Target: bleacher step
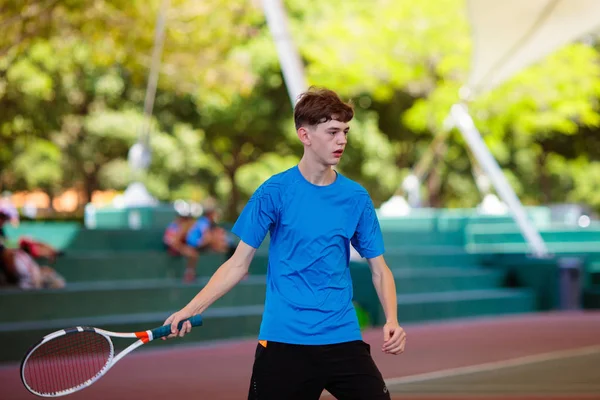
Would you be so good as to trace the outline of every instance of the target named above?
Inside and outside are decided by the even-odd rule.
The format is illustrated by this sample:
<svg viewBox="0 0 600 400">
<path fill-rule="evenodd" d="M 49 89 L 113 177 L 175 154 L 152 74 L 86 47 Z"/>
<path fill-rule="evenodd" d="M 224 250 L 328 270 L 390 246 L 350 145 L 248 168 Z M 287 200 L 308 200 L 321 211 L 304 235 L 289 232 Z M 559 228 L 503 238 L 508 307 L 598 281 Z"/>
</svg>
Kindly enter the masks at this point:
<svg viewBox="0 0 600 400">
<path fill-rule="evenodd" d="M 468 268 L 424 268 L 422 269 L 394 269 L 393 272 L 398 293 L 403 295 L 406 294 L 440 292 L 448 292 L 462 290 L 493 289 L 501 286 L 505 275 L 500 271 L 494 271 L 482 269 Z"/>
<path fill-rule="evenodd" d="M 443 267 L 472 267 L 480 265 L 479 257 L 475 254 L 470 254 L 465 251 L 463 247 L 458 247 L 446 248 L 442 251 L 429 248 L 419 249 L 411 247 L 407 248 L 390 247 L 386 244 L 386 250 L 384 257 L 390 268 L 420 268 Z"/>
<path fill-rule="evenodd" d="M 97 282 L 74 284 L 64 289 L 52 290 L 26 291 L 15 289 L 0 291 L 0 301 L 1 307 L 0 322 L 13 322 L 52 319 L 59 315 L 66 318 L 95 317 L 104 315 L 141 313 L 150 310 L 162 311 L 181 308 L 191 300 L 206 283 L 209 278 L 204 278 L 193 284 L 187 284 L 176 280 L 118 281 Z M 242 306 L 263 304 L 265 297 L 265 277 L 251 276 L 241 282 L 223 297 L 215 302 L 214 307 Z M 20 307 L 10 307 L 9 304 L 18 304 Z"/>
<path fill-rule="evenodd" d="M 76 326 L 89 326 L 117 332 L 131 332 L 147 330 L 163 325 L 165 320 L 175 309 L 164 312 L 110 315 L 95 317 L 83 317 L 9 323 L 0 323 L 0 342 L 11 345 L 2 346 L 0 350 L 0 362 L 15 362 L 21 360 L 27 349 L 49 333 L 61 329 Z M 168 345 L 180 345 L 198 342 L 243 337 L 256 337 L 262 319 L 263 305 L 254 306 L 218 307 L 208 309 L 203 315 L 204 319 L 203 326 L 195 329 L 183 339 L 177 339 L 166 341 L 157 341 L 136 351 Z M 126 339 L 115 339 L 113 342 L 118 350 L 132 343 Z"/>
<path fill-rule="evenodd" d="M 489 315 L 499 315 L 535 311 L 535 297 L 533 291 L 526 289 L 490 289 L 486 290 L 467 290 L 440 292 L 430 292 L 411 294 L 398 294 L 398 317 L 400 321 L 408 322 L 449 319 Z"/>
<path fill-rule="evenodd" d="M 55 268 L 62 275 L 68 283 L 85 281 L 128 280 L 172 278 L 182 278 L 185 267 L 185 259 L 181 257 L 174 257 L 164 252 L 151 251 L 141 252 L 125 252 L 121 253 L 105 252 L 84 253 L 78 252 L 68 252 L 65 256 L 58 259 Z M 211 275 L 225 260 L 225 256 L 221 254 L 208 252 L 200 255 L 196 268 L 198 275 Z M 268 257 L 261 255 L 256 255 L 251 264 L 249 273 L 253 275 L 261 275 L 266 273 Z"/>
</svg>

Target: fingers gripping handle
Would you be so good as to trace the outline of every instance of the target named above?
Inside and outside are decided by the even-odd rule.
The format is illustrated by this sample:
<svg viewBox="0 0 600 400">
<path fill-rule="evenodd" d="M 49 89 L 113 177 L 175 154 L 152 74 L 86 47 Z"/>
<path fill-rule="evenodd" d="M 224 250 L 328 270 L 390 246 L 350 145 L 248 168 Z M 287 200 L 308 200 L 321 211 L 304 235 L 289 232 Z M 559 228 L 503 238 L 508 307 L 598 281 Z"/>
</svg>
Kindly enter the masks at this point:
<svg viewBox="0 0 600 400">
<path fill-rule="evenodd" d="M 158 328 L 152 329 L 151 331 L 154 339 L 162 338 L 171 334 L 171 325 L 165 325 Z M 181 329 L 185 321 L 189 320 L 192 326 L 192 327 L 197 326 L 201 326 L 203 323 L 202 316 L 198 314 L 193 316 L 186 320 L 181 321 L 178 325 L 178 329 Z"/>
</svg>

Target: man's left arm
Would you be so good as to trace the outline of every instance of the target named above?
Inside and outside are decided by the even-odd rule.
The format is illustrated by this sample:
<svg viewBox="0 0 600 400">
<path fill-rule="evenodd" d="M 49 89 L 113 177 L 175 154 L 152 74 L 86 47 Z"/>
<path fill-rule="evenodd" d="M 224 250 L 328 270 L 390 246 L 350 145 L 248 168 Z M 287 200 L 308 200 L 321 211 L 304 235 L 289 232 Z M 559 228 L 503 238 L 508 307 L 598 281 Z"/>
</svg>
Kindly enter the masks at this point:
<svg viewBox="0 0 600 400">
<path fill-rule="evenodd" d="M 404 351 L 406 340 L 406 334 L 403 329 L 399 326 L 397 312 L 397 299 L 395 283 L 393 275 L 386 263 L 383 255 L 372 258 L 367 258 L 368 263 L 372 273 L 372 280 L 385 314 L 386 318 L 386 322 L 383 328 L 384 334 L 384 342 L 382 346 L 382 351 L 389 354 L 397 355 Z"/>
</svg>

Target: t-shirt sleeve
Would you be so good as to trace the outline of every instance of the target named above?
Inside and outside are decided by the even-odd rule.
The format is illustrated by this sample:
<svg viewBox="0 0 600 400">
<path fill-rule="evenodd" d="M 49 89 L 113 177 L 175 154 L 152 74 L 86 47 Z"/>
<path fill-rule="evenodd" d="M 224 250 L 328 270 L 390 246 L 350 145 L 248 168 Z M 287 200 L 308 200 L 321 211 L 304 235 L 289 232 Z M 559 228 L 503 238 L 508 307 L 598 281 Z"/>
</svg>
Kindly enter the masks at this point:
<svg viewBox="0 0 600 400">
<path fill-rule="evenodd" d="M 273 186 L 266 183 L 258 188 L 252 196 L 244 208 L 233 227 L 232 232 L 240 238 L 244 242 L 254 248 L 258 248 L 261 244 L 272 226 L 276 223 L 279 205 L 277 193 Z"/>
<path fill-rule="evenodd" d="M 385 251 L 381 229 L 372 201 L 371 202 L 370 196 L 367 200 L 360 216 L 356 230 L 351 240 L 353 246 L 361 256 L 368 259 L 377 257 L 383 254 Z"/>
</svg>

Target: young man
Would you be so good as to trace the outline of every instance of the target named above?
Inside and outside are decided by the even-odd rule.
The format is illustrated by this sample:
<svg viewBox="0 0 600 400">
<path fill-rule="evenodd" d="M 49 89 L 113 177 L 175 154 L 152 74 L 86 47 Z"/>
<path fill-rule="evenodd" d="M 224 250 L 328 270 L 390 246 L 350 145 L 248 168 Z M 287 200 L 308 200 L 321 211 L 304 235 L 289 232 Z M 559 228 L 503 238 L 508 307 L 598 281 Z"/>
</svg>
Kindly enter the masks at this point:
<svg viewBox="0 0 600 400">
<path fill-rule="evenodd" d="M 373 282 L 388 320 L 383 328 L 383 352 L 396 355 L 404 351 L 406 336 L 397 319 L 396 291 L 393 277 L 383 257 L 384 249 L 381 231 L 370 196 L 364 188 L 335 171 L 347 143 L 348 123 L 354 116 L 353 109 L 332 91 L 311 89 L 300 97 L 294 111 L 297 134 L 304 146 L 304 154 L 298 165 L 269 179 L 258 188 L 247 204 L 232 230 L 241 240 L 233 256 L 217 270 L 207 285 L 184 308 L 167 318 L 173 333 L 168 337 L 183 336 L 192 329 L 188 321 L 178 332 L 177 325 L 181 320 L 202 312 L 241 280 L 248 270 L 252 258 L 268 231 L 271 237 L 267 281 L 267 294 L 248 398 L 252 400 L 318 400 L 324 388 L 340 400 L 358 399 L 365 400 L 390 399 L 382 377 L 371 357 L 369 345 L 363 342 L 352 300 L 352 283 L 349 269 L 350 243 L 367 260 L 372 272 Z"/>
</svg>

